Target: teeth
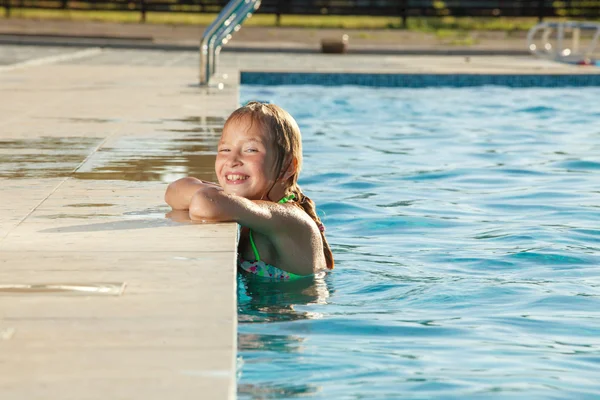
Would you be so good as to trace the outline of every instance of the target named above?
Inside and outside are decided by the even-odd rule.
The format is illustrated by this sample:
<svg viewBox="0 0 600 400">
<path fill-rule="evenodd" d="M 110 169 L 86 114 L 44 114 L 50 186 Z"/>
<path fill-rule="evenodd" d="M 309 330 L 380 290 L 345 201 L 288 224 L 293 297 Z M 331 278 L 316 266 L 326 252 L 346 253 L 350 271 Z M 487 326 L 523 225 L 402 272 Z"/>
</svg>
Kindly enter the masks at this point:
<svg viewBox="0 0 600 400">
<path fill-rule="evenodd" d="M 225 177 L 229 180 L 234 181 L 239 180 L 243 180 L 247 179 L 247 176 L 237 175 L 228 175 Z"/>
</svg>

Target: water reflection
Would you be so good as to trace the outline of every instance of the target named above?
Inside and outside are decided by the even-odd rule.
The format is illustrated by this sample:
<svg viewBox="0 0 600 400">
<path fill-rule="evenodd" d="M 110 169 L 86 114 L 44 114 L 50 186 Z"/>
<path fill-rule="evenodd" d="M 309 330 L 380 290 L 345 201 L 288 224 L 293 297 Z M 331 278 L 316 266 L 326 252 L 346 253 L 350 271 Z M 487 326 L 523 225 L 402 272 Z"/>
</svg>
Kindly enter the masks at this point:
<svg viewBox="0 0 600 400">
<path fill-rule="evenodd" d="M 70 176 L 77 167 L 101 142 L 104 138 L 84 137 L 41 137 L 33 139 L 0 140 L 0 178 L 53 178 Z"/>
<path fill-rule="evenodd" d="M 214 166 L 216 145 L 220 135 L 211 131 L 208 135 L 198 134 L 167 138 L 157 137 L 144 138 L 136 137 L 121 137 L 110 147 L 104 147 L 89 161 L 85 167 L 77 171 L 73 176 L 78 179 L 103 180 L 152 181 L 159 181 L 168 183 L 185 176 L 195 176 L 204 180 L 215 181 Z"/>
<path fill-rule="evenodd" d="M 334 292 L 328 279 L 324 273 L 316 276 L 289 282 L 271 282 L 251 275 L 239 273 L 238 278 L 238 320 L 240 324 L 238 339 L 238 351 L 243 361 L 247 363 L 264 362 L 264 358 L 271 358 L 273 354 L 278 355 L 286 353 L 302 353 L 306 351 L 306 337 L 297 335 L 279 334 L 274 329 L 272 334 L 266 334 L 253 332 L 253 326 L 258 323 L 284 322 L 322 318 L 322 314 L 318 311 L 321 306 L 325 305 Z M 315 394 L 321 390 L 320 386 L 308 384 L 298 384 L 294 382 L 282 382 L 276 385 L 264 381 L 265 375 L 271 374 L 268 370 L 262 370 L 262 377 L 253 377 L 252 372 L 244 373 L 243 382 L 238 382 L 238 399 L 294 398 Z M 255 382 L 261 381 L 260 385 L 245 382 Z"/>
<path fill-rule="evenodd" d="M 114 214 L 92 213 L 88 214 L 80 214 L 58 213 L 60 214 L 40 215 L 36 215 L 36 218 L 47 219 L 93 219 L 105 217 L 113 217 L 116 215 Z"/>
<path fill-rule="evenodd" d="M 0 140 L 0 178 L 42 178 L 73 177 L 78 179 L 95 180 L 156 181 L 168 183 L 185 176 L 195 176 L 204 180 L 215 181 L 214 164 L 217 144 L 220 137 L 221 127 L 195 126 L 188 129 L 170 129 L 171 132 L 186 132 L 179 135 L 171 133 L 165 136 L 142 137 L 136 136 L 119 137 L 109 146 L 105 146 L 95 151 L 105 138 L 73 137 L 45 137 L 33 139 Z"/>
<path fill-rule="evenodd" d="M 208 126 L 212 125 L 219 126 L 223 126 L 227 118 L 220 116 L 190 116 L 180 119 L 166 119 L 163 121 L 171 121 L 189 123 L 191 124 Z"/>
<path fill-rule="evenodd" d="M 73 203 L 75 204 L 69 204 L 64 206 L 67 207 L 90 207 L 94 208 L 99 207 L 109 207 L 114 206 L 114 204 L 108 203 Z"/>
<path fill-rule="evenodd" d="M 238 387 L 238 398 L 243 399 L 277 399 L 297 397 L 304 397 L 308 395 L 312 395 L 320 391 L 320 386 L 303 384 L 291 385 L 275 385 L 263 384 L 259 385 L 249 384 L 240 384 Z"/>
<path fill-rule="evenodd" d="M 96 118 L 68 117 L 38 117 L 35 119 L 44 119 L 64 121 L 72 123 L 116 123 L 120 121 L 119 119 Z"/>
<path fill-rule="evenodd" d="M 299 336 L 285 335 L 245 334 L 241 332 L 238 336 L 238 351 L 257 350 L 272 351 L 284 353 L 288 353 L 301 352 L 303 349 L 301 345 L 306 339 Z"/>
<path fill-rule="evenodd" d="M 0 295 L 32 295 L 49 294 L 72 295 L 101 295 L 120 296 L 122 295 L 126 285 L 123 281 L 118 283 L 63 283 L 41 284 L 0 284 Z"/>
<path fill-rule="evenodd" d="M 256 323 L 289 321 L 305 319 L 319 319 L 322 315 L 317 311 L 302 311 L 295 308 L 299 305 L 325 304 L 333 292 L 328 285 L 325 276 L 318 276 L 287 282 L 276 282 L 268 281 L 249 275 L 239 273 L 238 278 L 238 317 L 240 323 Z"/>
</svg>

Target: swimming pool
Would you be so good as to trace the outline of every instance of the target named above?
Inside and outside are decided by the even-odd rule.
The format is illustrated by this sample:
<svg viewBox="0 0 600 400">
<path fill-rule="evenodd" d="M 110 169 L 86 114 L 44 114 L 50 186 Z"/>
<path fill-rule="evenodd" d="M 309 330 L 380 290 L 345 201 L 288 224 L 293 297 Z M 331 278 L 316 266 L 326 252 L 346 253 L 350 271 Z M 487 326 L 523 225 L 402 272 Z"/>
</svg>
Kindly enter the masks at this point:
<svg viewBox="0 0 600 400">
<path fill-rule="evenodd" d="M 253 99 L 275 102 L 294 114 L 303 132 L 305 163 L 300 182 L 306 193 L 314 199 L 323 218 L 336 260 L 336 270 L 322 281 L 307 283 L 267 284 L 239 279 L 239 370 L 238 395 L 240 399 L 305 397 L 335 399 L 360 398 L 598 398 L 600 391 L 600 162 L 600 88 L 512 88 L 500 87 L 407 89 L 348 86 L 242 86 L 241 102 Z"/>
</svg>

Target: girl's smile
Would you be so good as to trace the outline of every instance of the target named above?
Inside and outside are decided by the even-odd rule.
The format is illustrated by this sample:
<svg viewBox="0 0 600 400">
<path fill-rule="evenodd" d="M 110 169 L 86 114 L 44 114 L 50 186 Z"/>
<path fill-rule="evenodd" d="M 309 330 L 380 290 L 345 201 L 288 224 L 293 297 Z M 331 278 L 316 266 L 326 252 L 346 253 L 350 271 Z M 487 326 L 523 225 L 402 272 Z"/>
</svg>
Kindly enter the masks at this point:
<svg viewBox="0 0 600 400">
<path fill-rule="evenodd" d="M 228 183 L 233 184 L 240 184 L 247 180 L 249 176 L 237 174 L 227 174 L 225 175 Z"/>
</svg>

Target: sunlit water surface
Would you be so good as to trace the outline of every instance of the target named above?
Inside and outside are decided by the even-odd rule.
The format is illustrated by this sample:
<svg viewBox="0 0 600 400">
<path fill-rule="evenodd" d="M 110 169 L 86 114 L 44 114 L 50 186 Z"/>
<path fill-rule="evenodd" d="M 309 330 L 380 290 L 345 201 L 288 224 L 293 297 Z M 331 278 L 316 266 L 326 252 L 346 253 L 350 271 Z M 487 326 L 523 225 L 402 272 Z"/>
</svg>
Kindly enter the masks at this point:
<svg viewBox="0 0 600 400">
<path fill-rule="evenodd" d="M 301 183 L 306 193 L 318 204 L 336 260 L 336 269 L 322 281 L 287 284 L 260 283 L 239 277 L 239 399 L 305 397 L 335 399 L 423 398 L 600 399 L 600 88 L 512 89 L 497 87 L 442 89 L 391 89 L 352 87 L 285 86 L 273 87 L 250 86 L 242 88 L 241 102 L 255 99 L 273 102 L 286 108 L 297 120 L 303 133 L 304 161 Z"/>
</svg>

